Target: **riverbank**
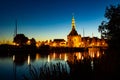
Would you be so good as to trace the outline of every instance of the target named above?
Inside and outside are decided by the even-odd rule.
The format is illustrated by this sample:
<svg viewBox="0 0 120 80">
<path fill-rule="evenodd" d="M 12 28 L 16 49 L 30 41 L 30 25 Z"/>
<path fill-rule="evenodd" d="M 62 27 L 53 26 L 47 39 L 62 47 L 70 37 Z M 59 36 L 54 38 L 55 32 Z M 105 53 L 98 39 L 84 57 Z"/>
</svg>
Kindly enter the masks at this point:
<svg viewBox="0 0 120 80">
<path fill-rule="evenodd" d="M 58 52 L 56 53 L 65 52 L 82 52 L 88 49 L 82 48 L 77 48 L 63 47 L 51 47 L 48 45 L 46 45 L 38 47 L 30 45 L 18 46 L 5 44 L 4 45 L 0 45 L 0 52 L 7 53 L 13 53 L 11 54 L 17 53 L 15 54 L 21 53 L 19 54 L 31 53 L 29 54 L 35 53 L 48 54 L 48 52 Z M 2 54 L 3 53 L 0 54 L 1 56 Z"/>
</svg>

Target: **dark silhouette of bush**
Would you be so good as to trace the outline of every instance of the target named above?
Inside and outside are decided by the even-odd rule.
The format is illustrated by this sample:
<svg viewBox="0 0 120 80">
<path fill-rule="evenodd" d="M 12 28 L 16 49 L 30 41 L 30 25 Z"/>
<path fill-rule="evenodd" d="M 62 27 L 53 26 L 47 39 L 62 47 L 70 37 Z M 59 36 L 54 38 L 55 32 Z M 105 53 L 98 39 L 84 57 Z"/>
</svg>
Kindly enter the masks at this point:
<svg viewBox="0 0 120 80">
<path fill-rule="evenodd" d="M 26 45 L 27 41 L 28 41 L 28 37 L 27 37 L 23 34 L 17 34 L 14 38 L 13 42 L 16 42 L 14 43 L 21 45 L 19 46 Z"/>
</svg>

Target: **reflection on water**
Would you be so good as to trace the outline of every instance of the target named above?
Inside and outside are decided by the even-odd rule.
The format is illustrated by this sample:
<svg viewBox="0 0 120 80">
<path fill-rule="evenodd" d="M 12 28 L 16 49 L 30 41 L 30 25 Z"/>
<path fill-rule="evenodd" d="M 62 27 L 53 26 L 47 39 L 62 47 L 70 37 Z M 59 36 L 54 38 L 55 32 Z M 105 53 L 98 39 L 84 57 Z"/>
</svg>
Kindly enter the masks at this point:
<svg viewBox="0 0 120 80">
<path fill-rule="evenodd" d="M 68 60 L 68 56 L 70 56 L 68 54 L 70 53 L 50 53 L 48 56 L 48 62 L 51 61 L 59 60 L 66 61 Z M 71 55 L 72 55 L 72 54 L 71 53 Z"/>
<path fill-rule="evenodd" d="M 28 55 L 28 60 L 27 58 L 28 62 L 27 60 L 29 66 L 30 62 L 30 55 Z"/>
<path fill-rule="evenodd" d="M 48 55 L 48 62 L 50 62 L 50 55 Z"/>
<path fill-rule="evenodd" d="M 79 52 L 65 53 L 50 53 L 47 58 L 48 61 L 48 62 L 54 60 L 59 60 L 70 61 L 74 63 L 74 59 L 76 59 L 80 61 L 81 60 L 87 59 L 91 59 L 91 60 L 95 58 L 101 58 L 102 56 L 103 54 L 104 56 L 104 51 L 100 51 L 99 49 L 89 49 L 88 53 L 87 51 L 85 52 Z M 37 57 L 41 55 L 38 54 L 36 54 L 36 60 L 40 59 Z"/>
<path fill-rule="evenodd" d="M 93 59 L 92 61 L 91 59 L 91 65 L 92 71 L 94 68 Z"/>
<path fill-rule="evenodd" d="M 13 63 L 15 60 L 15 55 L 13 55 Z"/>
<path fill-rule="evenodd" d="M 36 60 L 39 60 L 40 58 L 40 54 L 38 53 L 36 53 Z"/>
<path fill-rule="evenodd" d="M 92 69 L 94 69 L 94 63 L 93 59 L 97 59 L 96 58 L 98 59 L 102 57 L 103 54 L 104 56 L 104 51 L 100 51 L 99 49 L 89 49 L 88 51 L 84 52 L 79 52 L 63 53 L 51 53 L 48 55 L 42 55 L 39 53 L 34 54 L 30 55 L 32 54 L 20 55 L 13 55 L 9 57 L 5 56 L 7 57 L 5 59 L 7 60 L 4 64 L 2 60 L 4 59 L 0 58 L 0 65 L 3 65 L 1 66 L 0 66 L 0 70 L 3 70 L 0 73 L 0 74 L 4 74 L 2 73 L 6 74 L 4 77 L 3 75 L 3 80 L 7 80 L 8 79 L 4 78 L 6 76 L 8 71 L 7 70 L 6 68 L 8 68 L 12 70 L 11 72 L 12 74 L 14 70 L 14 74 L 13 74 L 14 78 L 10 78 L 14 80 L 15 79 L 19 77 L 23 77 L 22 76 L 26 70 L 27 68 L 27 66 L 28 68 L 30 64 L 35 66 L 37 67 L 42 65 L 46 63 L 46 62 L 50 63 L 48 62 L 60 62 L 65 65 L 66 65 L 66 64 L 68 61 L 72 63 L 75 63 L 76 60 L 80 62 L 86 59 L 90 59 L 91 61 L 91 63 L 90 64 Z M 69 69 L 69 65 L 67 63 L 67 65 Z M 10 63 L 10 64 L 7 63 L 11 62 Z"/>
</svg>

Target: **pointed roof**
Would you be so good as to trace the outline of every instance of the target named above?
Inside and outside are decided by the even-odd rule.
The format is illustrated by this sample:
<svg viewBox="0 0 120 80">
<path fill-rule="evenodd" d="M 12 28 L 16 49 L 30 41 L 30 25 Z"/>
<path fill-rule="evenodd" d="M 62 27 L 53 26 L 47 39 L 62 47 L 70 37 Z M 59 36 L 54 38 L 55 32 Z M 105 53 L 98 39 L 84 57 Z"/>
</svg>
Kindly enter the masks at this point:
<svg viewBox="0 0 120 80">
<path fill-rule="evenodd" d="M 68 36 L 73 36 L 78 35 L 77 31 L 75 29 L 76 25 L 75 24 L 75 20 L 73 15 L 72 20 L 72 25 L 71 23 L 72 29 Z"/>
<path fill-rule="evenodd" d="M 73 28 L 69 34 L 69 36 L 73 36 L 78 35 L 77 31 L 74 29 Z"/>
</svg>

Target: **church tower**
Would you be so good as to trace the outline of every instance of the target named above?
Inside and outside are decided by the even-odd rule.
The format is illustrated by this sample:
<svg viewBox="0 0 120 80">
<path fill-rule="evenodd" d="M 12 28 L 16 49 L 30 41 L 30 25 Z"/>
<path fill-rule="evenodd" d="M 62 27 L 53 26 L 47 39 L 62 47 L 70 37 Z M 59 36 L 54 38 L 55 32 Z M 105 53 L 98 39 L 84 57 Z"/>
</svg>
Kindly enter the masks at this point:
<svg viewBox="0 0 120 80">
<path fill-rule="evenodd" d="M 72 28 L 70 32 L 67 36 L 67 40 L 68 44 L 67 43 L 68 47 L 80 47 L 81 37 L 81 35 L 78 35 L 77 30 L 76 32 L 76 28 L 74 16 L 72 16 L 72 25 L 71 23 Z"/>
</svg>

